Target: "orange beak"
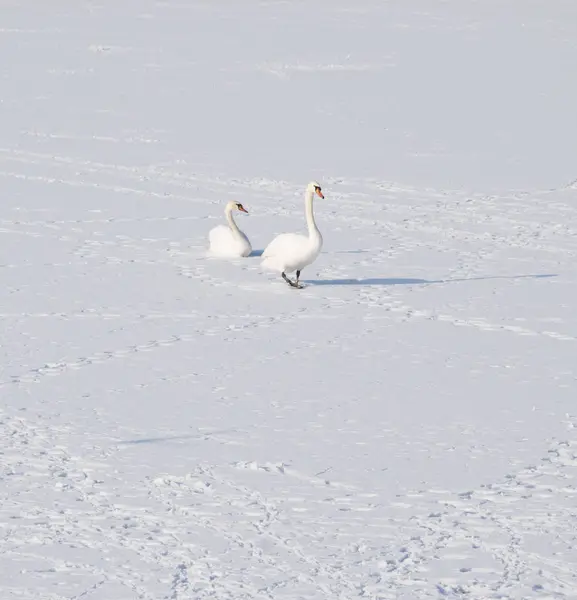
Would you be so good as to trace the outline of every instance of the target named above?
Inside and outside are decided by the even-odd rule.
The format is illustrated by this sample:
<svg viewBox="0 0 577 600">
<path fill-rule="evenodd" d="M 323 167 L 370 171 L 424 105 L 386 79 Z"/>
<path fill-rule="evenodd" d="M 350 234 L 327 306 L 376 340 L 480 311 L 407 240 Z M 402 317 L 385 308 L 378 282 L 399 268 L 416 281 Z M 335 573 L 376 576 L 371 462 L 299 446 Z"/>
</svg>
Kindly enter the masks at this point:
<svg viewBox="0 0 577 600">
<path fill-rule="evenodd" d="M 316 188 L 315 191 L 318 196 L 323 199 L 324 199 L 324 196 L 319 188 Z"/>
<path fill-rule="evenodd" d="M 247 214 L 249 214 L 247 210 L 241 205 L 239 208 L 239 210 Z"/>
</svg>

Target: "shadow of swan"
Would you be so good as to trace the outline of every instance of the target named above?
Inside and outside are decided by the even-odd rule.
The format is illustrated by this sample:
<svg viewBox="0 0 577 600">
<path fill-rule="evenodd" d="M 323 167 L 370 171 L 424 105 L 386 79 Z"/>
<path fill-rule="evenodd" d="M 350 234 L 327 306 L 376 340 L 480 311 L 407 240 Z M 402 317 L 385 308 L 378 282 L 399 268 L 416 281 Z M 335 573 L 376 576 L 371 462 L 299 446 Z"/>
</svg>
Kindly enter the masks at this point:
<svg viewBox="0 0 577 600">
<path fill-rule="evenodd" d="M 471 281 L 475 281 L 497 279 L 505 279 L 509 280 L 520 279 L 534 279 L 556 277 L 558 274 L 528 274 L 526 275 L 502 276 L 492 276 L 450 279 L 440 280 L 431 280 L 411 278 L 378 278 L 356 279 L 338 279 L 316 280 L 303 280 L 303 283 L 313 286 L 382 286 L 405 285 L 427 285 L 453 283 Z"/>
<path fill-rule="evenodd" d="M 310 285 L 321 286 L 325 286 L 329 285 L 333 286 L 337 285 L 346 286 L 385 286 L 409 284 L 417 285 L 422 284 L 430 284 L 434 282 L 423 279 L 405 278 L 370 278 L 366 279 L 341 279 L 319 280 L 306 280 L 302 282 Z"/>
</svg>

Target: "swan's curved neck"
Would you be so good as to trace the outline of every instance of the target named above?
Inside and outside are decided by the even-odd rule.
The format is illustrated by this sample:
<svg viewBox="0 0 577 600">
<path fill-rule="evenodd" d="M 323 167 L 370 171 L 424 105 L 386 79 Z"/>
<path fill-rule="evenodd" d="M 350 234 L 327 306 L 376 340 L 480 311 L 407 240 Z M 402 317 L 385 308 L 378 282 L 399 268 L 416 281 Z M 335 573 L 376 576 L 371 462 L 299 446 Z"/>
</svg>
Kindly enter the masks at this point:
<svg viewBox="0 0 577 600">
<path fill-rule="evenodd" d="M 320 232 L 319 232 L 314 216 L 313 207 L 314 191 L 307 190 L 305 198 L 305 205 L 306 219 L 309 235 L 310 238 L 318 236 Z"/>
<path fill-rule="evenodd" d="M 240 230 L 235 221 L 232 215 L 232 209 L 231 207 L 227 207 L 225 211 L 225 215 L 228 223 L 233 233 L 233 234 L 237 235 L 240 234 Z"/>
</svg>

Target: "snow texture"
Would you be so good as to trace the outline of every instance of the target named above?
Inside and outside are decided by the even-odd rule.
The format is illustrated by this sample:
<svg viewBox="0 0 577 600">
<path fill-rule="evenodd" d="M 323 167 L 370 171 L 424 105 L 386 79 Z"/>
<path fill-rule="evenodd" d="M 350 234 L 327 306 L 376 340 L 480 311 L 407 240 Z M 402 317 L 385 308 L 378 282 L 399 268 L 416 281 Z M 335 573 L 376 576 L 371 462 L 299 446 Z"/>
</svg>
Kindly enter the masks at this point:
<svg viewBox="0 0 577 600">
<path fill-rule="evenodd" d="M 0 10 L 0 278 L 0 600 L 272 600 L 573 599 L 577 597 L 577 197 L 576 133 L 577 4 L 571 0 L 390 0 L 280 1 L 85 0 L 78 2 L 5 2 Z M 281 231 L 304 231 L 304 186 L 313 179 L 322 183 L 325 200 L 315 201 L 315 214 L 325 242 L 321 255 L 301 276 L 305 289 L 296 290 L 260 267 L 262 249 Z M 255 249 L 248 258 L 225 260 L 206 257 L 206 238 L 230 199 L 245 204 L 251 216 L 241 222 Z"/>
</svg>

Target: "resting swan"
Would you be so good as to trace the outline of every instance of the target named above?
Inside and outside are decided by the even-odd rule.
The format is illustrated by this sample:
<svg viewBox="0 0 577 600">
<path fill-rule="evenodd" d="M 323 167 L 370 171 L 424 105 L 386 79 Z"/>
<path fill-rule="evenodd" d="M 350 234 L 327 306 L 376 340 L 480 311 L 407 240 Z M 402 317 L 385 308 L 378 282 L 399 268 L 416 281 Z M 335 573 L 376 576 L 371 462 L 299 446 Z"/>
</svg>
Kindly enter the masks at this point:
<svg viewBox="0 0 577 600">
<path fill-rule="evenodd" d="M 219 225 L 212 229 L 209 233 L 210 253 L 216 256 L 223 257 L 248 257 L 252 251 L 252 246 L 246 235 L 241 231 L 235 222 L 231 212 L 237 210 L 248 214 L 248 211 L 244 208 L 242 204 L 232 201 L 227 203 L 224 210 L 228 225 Z"/>
<path fill-rule="evenodd" d="M 286 282 L 294 288 L 303 288 L 299 281 L 302 269 L 313 262 L 321 251 L 323 240 L 314 218 L 313 209 L 314 194 L 324 199 L 319 183 L 313 181 L 307 185 L 305 196 L 305 210 L 308 229 L 308 236 L 292 233 L 282 234 L 273 239 L 263 252 L 262 266 L 267 269 L 278 271 Z M 295 282 L 288 278 L 286 274 L 296 270 L 296 277 Z"/>
</svg>

